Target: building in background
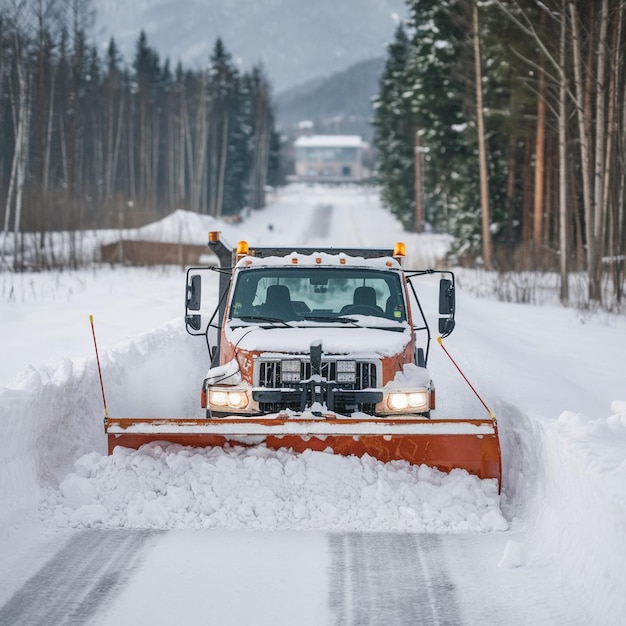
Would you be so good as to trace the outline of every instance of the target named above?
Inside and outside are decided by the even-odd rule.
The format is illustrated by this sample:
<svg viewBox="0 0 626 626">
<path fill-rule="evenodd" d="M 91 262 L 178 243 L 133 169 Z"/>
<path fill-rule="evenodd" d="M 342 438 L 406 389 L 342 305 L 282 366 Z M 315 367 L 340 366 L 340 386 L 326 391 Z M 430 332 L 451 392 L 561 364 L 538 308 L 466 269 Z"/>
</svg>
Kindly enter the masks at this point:
<svg viewBox="0 0 626 626">
<path fill-rule="evenodd" d="M 294 142 L 295 154 L 295 179 L 300 181 L 319 182 L 354 182 L 364 180 L 370 176 L 369 168 L 364 167 L 363 158 L 367 145 L 359 135 L 309 135 L 300 137 Z"/>
</svg>

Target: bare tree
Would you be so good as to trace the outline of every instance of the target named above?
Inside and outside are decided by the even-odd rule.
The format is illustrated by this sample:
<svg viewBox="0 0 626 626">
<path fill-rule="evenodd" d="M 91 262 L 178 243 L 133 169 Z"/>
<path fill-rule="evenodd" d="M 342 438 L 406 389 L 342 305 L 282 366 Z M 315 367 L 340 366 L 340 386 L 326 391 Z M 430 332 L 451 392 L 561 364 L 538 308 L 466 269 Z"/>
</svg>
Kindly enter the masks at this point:
<svg viewBox="0 0 626 626">
<path fill-rule="evenodd" d="M 559 44 L 559 112 L 558 123 L 559 145 L 559 237 L 560 301 L 566 305 L 569 300 L 568 243 L 567 176 L 567 109 L 566 105 L 567 93 L 567 79 L 565 70 L 566 56 L 566 44 L 567 32 L 565 0 L 561 0 L 561 11 L 560 20 L 561 24 Z"/>
<path fill-rule="evenodd" d="M 5 260 L 11 218 L 13 215 L 13 265 L 15 269 L 20 265 L 19 256 L 20 248 L 19 239 L 24 186 L 29 157 L 28 146 L 31 109 L 31 90 L 32 86 L 28 60 L 29 52 L 28 48 L 26 7 L 21 2 L 12 6 L 11 20 L 13 31 L 13 44 L 14 64 L 17 77 L 17 93 L 11 88 L 11 99 L 15 129 L 15 144 L 5 210 L 4 231 L 2 261 Z"/>
<path fill-rule="evenodd" d="M 189 167 L 192 176 L 191 193 L 191 210 L 198 212 L 205 212 L 201 204 L 203 196 L 203 191 L 206 184 L 206 168 L 209 114 L 210 106 L 206 71 L 203 72 L 199 87 L 196 116 L 193 134 L 187 133 L 188 142 L 191 148 L 192 142 L 192 137 L 195 138 L 195 149 L 190 152 Z"/>
<path fill-rule="evenodd" d="M 545 169 L 545 139 L 546 117 L 546 80 L 543 54 L 539 54 L 538 80 L 537 116 L 536 133 L 534 203 L 533 234 L 534 254 L 540 256 L 543 244 L 544 187 Z M 545 24 L 545 13 L 541 12 L 542 25 Z"/>
<path fill-rule="evenodd" d="M 250 199 L 249 203 L 252 208 L 260 208 L 265 206 L 265 189 L 267 182 L 267 176 L 272 122 L 271 118 L 270 91 L 269 85 L 262 69 L 256 67 L 252 74 L 252 94 L 251 94 L 253 114 L 252 163 L 250 178 Z"/>
</svg>

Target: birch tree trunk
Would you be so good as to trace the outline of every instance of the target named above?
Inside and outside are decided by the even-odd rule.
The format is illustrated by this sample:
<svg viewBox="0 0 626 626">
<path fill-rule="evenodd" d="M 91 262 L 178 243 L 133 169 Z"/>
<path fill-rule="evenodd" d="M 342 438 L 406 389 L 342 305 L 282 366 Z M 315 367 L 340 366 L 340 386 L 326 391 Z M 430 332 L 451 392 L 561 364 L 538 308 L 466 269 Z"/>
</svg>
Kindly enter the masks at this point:
<svg viewBox="0 0 626 626">
<path fill-rule="evenodd" d="M 559 74 L 559 113 L 558 126 L 559 148 L 559 250 L 560 288 L 560 300 L 563 305 L 567 305 L 569 300 L 568 243 L 567 180 L 567 111 L 566 107 L 567 89 L 567 79 L 565 70 L 566 62 L 566 35 L 567 29 L 565 5 L 565 0 L 561 0 L 561 24 L 559 48 L 560 69 Z"/>
<path fill-rule="evenodd" d="M 228 106 L 224 107 L 224 113 L 222 123 L 222 133 L 217 185 L 217 191 L 215 213 L 216 216 L 221 216 L 223 212 L 223 201 L 225 181 L 226 171 L 226 165 L 228 149 L 228 145 L 229 123 L 230 123 Z"/>
<path fill-rule="evenodd" d="M 207 85 L 207 78 L 204 74 L 200 89 L 199 100 L 195 126 L 195 153 L 193 161 L 190 165 L 193 175 L 191 193 L 191 210 L 197 212 L 205 212 L 201 210 L 202 189 L 204 178 L 204 171 L 206 166 L 207 148 L 208 125 L 209 111 Z"/>
<path fill-rule="evenodd" d="M 605 84 L 608 13 L 608 0 L 602 0 L 599 19 L 600 27 L 597 51 L 596 87 L 595 148 L 594 173 L 594 212 L 593 235 L 594 239 L 593 254 L 589 271 L 589 297 L 591 301 L 602 302 L 602 258 L 605 245 L 606 223 L 606 207 L 603 182 L 606 133 L 605 123 L 606 101 L 606 89 Z"/>
<path fill-rule="evenodd" d="M 546 83 L 545 70 L 543 66 L 543 55 L 540 60 L 537 109 L 536 145 L 535 154 L 535 167 L 533 237 L 535 259 L 540 259 L 543 241 L 544 188 L 545 152 L 546 100 Z M 542 17 L 546 14 L 542 13 Z"/>
<path fill-rule="evenodd" d="M 608 225 L 607 240 L 610 271 L 616 303 L 620 302 L 622 294 L 621 275 L 620 267 L 625 263 L 621 255 L 620 236 L 620 204 L 623 213 L 623 190 L 622 183 L 626 164 L 619 157 L 619 135 L 618 137 L 620 77 L 623 73 L 624 67 L 623 59 L 620 53 L 623 45 L 622 40 L 624 7 L 624 2 L 620 2 L 614 19 L 609 68 L 611 68 L 608 95 L 607 141 L 604 170 L 604 185 L 603 196 L 607 209 Z M 622 126 L 621 130 L 623 134 L 626 127 Z"/>
<path fill-rule="evenodd" d="M 254 110 L 254 131 L 252 151 L 252 164 L 250 176 L 249 204 L 251 208 L 262 208 L 265 204 L 265 188 L 267 181 L 267 176 L 271 127 L 271 118 L 269 96 L 269 86 L 263 73 L 259 71 L 253 77 L 251 94 Z"/>
<path fill-rule="evenodd" d="M 18 55 L 18 66 L 19 102 L 18 145 L 15 152 L 17 156 L 15 210 L 14 233 L 14 270 L 22 264 L 19 259 L 20 249 L 19 240 L 23 193 L 28 157 L 28 148 L 30 113 L 29 77 L 25 75 L 27 71 L 26 60 L 22 61 Z"/>
<path fill-rule="evenodd" d="M 570 18 L 571 22 L 575 93 L 576 93 L 575 102 L 579 132 L 579 141 L 581 164 L 581 171 L 583 190 L 583 202 L 585 221 L 585 234 L 587 245 L 587 270 L 589 278 L 589 297 L 592 298 L 592 291 L 591 278 L 594 272 L 594 264 L 597 258 L 596 245 L 594 234 L 594 206 L 592 202 L 590 160 L 590 143 L 586 129 L 587 125 L 586 120 L 588 113 L 585 106 L 585 97 L 582 72 L 580 29 L 578 11 L 575 2 L 569 0 Z"/>
</svg>

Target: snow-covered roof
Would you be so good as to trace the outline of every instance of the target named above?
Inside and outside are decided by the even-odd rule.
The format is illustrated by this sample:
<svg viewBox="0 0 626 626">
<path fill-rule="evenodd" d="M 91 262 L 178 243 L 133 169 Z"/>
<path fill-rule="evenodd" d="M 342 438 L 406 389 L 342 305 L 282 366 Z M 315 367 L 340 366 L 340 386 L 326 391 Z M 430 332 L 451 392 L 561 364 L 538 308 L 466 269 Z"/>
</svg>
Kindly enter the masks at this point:
<svg viewBox="0 0 626 626">
<path fill-rule="evenodd" d="M 294 142 L 294 146 L 298 148 L 303 147 L 352 147 L 359 148 L 363 147 L 364 143 L 362 139 L 359 135 L 312 135 L 310 136 L 304 136 L 300 137 Z"/>
<path fill-rule="evenodd" d="M 304 254 L 293 252 L 287 256 L 275 256 L 263 257 L 245 256 L 236 263 L 238 268 L 274 266 L 291 268 L 304 266 L 308 267 L 331 266 L 344 267 L 348 266 L 387 270 L 391 269 L 400 270 L 401 266 L 395 258 L 389 256 L 372 258 L 367 259 L 361 256 L 351 256 L 338 249 L 336 254 L 331 254 L 324 252 L 316 252 L 312 254 Z"/>
</svg>

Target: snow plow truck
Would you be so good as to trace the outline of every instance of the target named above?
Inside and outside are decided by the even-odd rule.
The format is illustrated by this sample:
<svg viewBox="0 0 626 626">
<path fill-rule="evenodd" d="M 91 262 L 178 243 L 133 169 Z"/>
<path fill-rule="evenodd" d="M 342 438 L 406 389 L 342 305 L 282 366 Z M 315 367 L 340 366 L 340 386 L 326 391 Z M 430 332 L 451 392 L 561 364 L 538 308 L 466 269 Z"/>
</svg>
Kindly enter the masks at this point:
<svg viewBox="0 0 626 626">
<path fill-rule="evenodd" d="M 264 445 L 270 448 L 289 448 L 299 453 L 308 449 L 346 455 L 370 455 L 382 461 L 403 460 L 413 464 L 424 464 L 448 472 L 457 467 L 483 478 L 501 479 L 501 456 L 495 416 L 473 419 L 435 418 L 435 387 L 427 369 L 431 336 L 426 314 L 412 282 L 419 277 L 439 274 L 439 344 L 455 327 L 455 277 L 449 270 L 407 270 L 401 265 L 407 248 L 400 242 L 392 249 L 284 248 L 252 247 L 242 240 L 234 250 L 223 243 L 218 232 L 209 233 L 209 246 L 219 263 L 187 269 L 185 321 L 188 334 L 204 336 L 212 363 L 201 385 L 200 402 L 205 418 L 113 418 L 104 416 L 110 454 L 117 445 L 134 448 L 151 441 L 164 441 L 195 446 Z M 208 272 L 219 272 L 218 304 L 212 314 L 202 304 L 202 282 Z"/>
</svg>

